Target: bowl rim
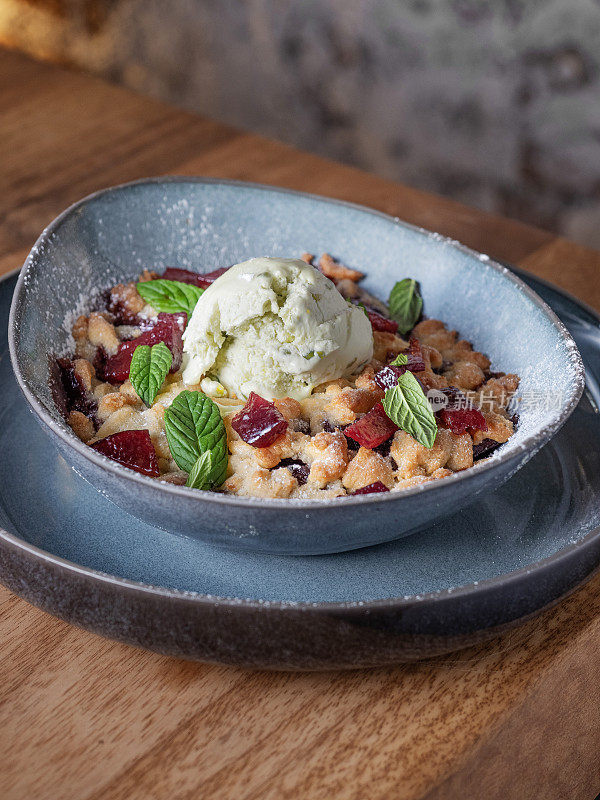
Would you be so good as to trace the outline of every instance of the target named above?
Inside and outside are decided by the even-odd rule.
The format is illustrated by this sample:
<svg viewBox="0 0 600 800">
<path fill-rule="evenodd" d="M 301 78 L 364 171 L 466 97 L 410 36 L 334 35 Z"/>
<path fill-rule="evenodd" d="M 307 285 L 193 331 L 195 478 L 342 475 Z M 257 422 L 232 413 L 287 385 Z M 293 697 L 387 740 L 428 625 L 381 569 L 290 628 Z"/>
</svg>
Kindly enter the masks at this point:
<svg viewBox="0 0 600 800">
<path fill-rule="evenodd" d="M 456 484 L 472 481 L 476 476 L 536 451 L 560 429 L 577 406 L 585 385 L 585 371 L 582 359 L 574 339 L 555 313 L 534 291 L 505 265 L 475 250 L 457 241 L 360 204 L 271 185 L 244 181 L 196 176 L 169 175 L 138 179 L 97 190 L 70 205 L 45 227 L 29 253 L 21 269 L 10 307 L 8 340 L 11 363 L 19 386 L 31 408 L 43 423 L 63 442 L 93 464 L 131 482 L 163 492 L 168 496 L 223 505 L 277 511 L 281 509 L 315 510 L 328 508 L 332 503 L 343 502 L 344 506 L 350 506 L 397 502 L 408 497 L 442 489 L 447 490 Z M 44 245 L 67 218 L 80 208 L 102 196 L 133 187 L 173 183 L 203 185 L 222 185 L 242 189 L 246 188 L 300 197 L 370 214 L 418 234 L 426 239 L 445 243 L 499 273 L 529 299 L 553 325 L 559 337 L 565 344 L 568 355 L 566 363 L 573 375 L 571 391 L 553 418 L 536 431 L 508 450 L 502 449 L 466 470 L 447 476 L 443 482 L 435 481 L 422 484 L 398 492 L 319 499 L 288 499 L 244 497 L 188 488 L 153 479 L 124 467 L 81 442 L 65 423 L 61 425 L 55 420 L 30 386 L 20 367 L 18 348 L 17 322 L 26 293 L 26 278 L 30 269 L 36 264 Z"/>
</svg>

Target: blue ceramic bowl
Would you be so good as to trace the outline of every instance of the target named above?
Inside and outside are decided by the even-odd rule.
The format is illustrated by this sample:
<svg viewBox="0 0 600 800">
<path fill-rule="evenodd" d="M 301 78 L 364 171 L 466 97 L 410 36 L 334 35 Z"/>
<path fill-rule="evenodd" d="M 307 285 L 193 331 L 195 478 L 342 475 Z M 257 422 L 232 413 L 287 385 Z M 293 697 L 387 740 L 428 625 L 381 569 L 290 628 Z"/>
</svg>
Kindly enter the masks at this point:
<svg viewBox="0 0 600 800">
<path fill-rule="evenodd" d="M 216 545 L 283 554 L 320 554 L 348 550 L 399 538 L 471 502 L 479 492 L 498 486 L 530 459 L 564 423 L 576 406 L 584 386 L 584 369 L 575 342 L 549 307 L 529 288 L 504 267 L 456 243 L 366 208 L 275 188 L 242 183 L 184 178 L 160 178 L 137 182 L 95 193 L 67 209 L 43 232 L 28 257 L 18 281 L 11 309 L 9 338 L 11 359 L 18 382 L 36 416 L 72 467 L 114 503 L 135 516 L 174 533 L 195 537 Z M 527 397 L 516 434 L 490 458 L 448 478 L 395 493 L 326 500 L 266 500 L 229 496 L 156 482 L 118 465 L 80 442 L 62 418 L 54 404 L 48 382 L 48 357 L 69 350 L 68 315 L 85 311 L 85 299 L 118 282 L 136 279 L 143 267 L 181 266 L 206 271 L 258 255 L 291 256 L 305 252 L 326 252 L 366 272 L 365 288 L 384 299 L 397 279 L 408 276 L 420 280 L 427 315 L 442 319 L 492 359 L 492 368 L 521 375 L 520 393 Z"/>
</svg>

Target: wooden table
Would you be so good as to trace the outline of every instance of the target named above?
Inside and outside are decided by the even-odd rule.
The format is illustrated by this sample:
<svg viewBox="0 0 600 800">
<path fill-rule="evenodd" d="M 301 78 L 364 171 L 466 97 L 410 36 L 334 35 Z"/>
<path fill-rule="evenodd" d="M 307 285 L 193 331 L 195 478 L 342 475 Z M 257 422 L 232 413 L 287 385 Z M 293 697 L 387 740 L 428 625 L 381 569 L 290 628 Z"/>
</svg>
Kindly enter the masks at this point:
<svg viewBox="0 0 600 800">
<path fill-rule="evenodd" d="M 108 641 L 52 618 L 0 588 L 0 797 L 4 800 L 131 800 L 200 798 L 207 800 L 379 798 L 462 799 L 593 798 L 600 789 L 600 580 L 600 575 L 552 610 L 489 643 L 461 653 L 395 669 L 336 674 L 255 673 L 177 661 Z M 43 226 L 69 203 L 100 187 L 156 173 L 196 174 L 255 180 L 360 202 L 456 238 L 495 257 L 517 263 L 600 307 L 600 255 L 520 223 L 495 217 L 165 106 L 87 77 L 0 51 L 0 138 L 2 157 L 0 204 L 0 273 L 18 267 Z"/>
</svg>

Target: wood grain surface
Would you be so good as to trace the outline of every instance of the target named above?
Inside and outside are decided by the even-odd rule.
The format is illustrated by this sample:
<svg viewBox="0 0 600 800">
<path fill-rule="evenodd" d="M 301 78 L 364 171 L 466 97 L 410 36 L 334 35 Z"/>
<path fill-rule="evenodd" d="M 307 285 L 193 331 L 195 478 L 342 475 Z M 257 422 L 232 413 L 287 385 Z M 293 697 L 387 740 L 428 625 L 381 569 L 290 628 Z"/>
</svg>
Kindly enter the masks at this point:
<svg viewBox="0 0 600 800">
<path fill-rule="evenodd" d="M 393 669 L 336 674 L 285 674 L 252 672 L 182 662 L 113 643 L 56 620 L 0 588 L 0 799 L 5 800 L 128 800 L 155 798 L 218 800 L 381 798 L 416 800 L 566 798 L 592 800 L 600 789 L 600 579 L 599 575 L 549 612 L 486 644 L 461 653 Z M 100 187 L 156 173 L 199 174 L 262 181 L 363 203 L 456 238 L 495 257 L 515 262 L 600 307 L 600 255 L 528 226 L 483 213 L 144 99 L 95 79 L 0 50 L 0 273 L 19 267 L 40 230 L 69 203 Z"/>
</svg>

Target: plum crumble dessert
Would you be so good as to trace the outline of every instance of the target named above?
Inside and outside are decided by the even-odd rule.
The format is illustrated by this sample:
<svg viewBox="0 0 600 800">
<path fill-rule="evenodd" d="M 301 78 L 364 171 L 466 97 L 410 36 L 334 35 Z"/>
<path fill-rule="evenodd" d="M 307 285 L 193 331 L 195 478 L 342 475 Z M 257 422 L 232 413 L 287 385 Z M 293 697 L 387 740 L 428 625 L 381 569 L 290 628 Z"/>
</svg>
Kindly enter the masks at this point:
<svg viewBox="0 0 600 800">
<path fill-rule="evenodd" d="M 301 259 L 258 258 L 202 275 L 172 266 L 159 274 L 145 269 L 137 282 L 116 285 L 99 297 L 90 313 L 78 317 L 72 325 L 73 355 L 56 359 L 53 379 L 56 399 L 75 435 L 94 450 L 136 472 L 169 483 L 239 495 L 269 498 L 325 498 L 399 491 L 465 470 L 503 444 L 512 436 L 517 419 L 510 416 L 509 403 L 520 382 L 517 375 L 490 371 L 490 360 L 438 320 L 423 317 L 423 302 L 417 282 L 408 278 L 395 283 L 386 306 L 359 286 L 364 274 L 341 264 L 325 253 L 316 264 L 312 255 L 304 254 Z"/>
</svg>

